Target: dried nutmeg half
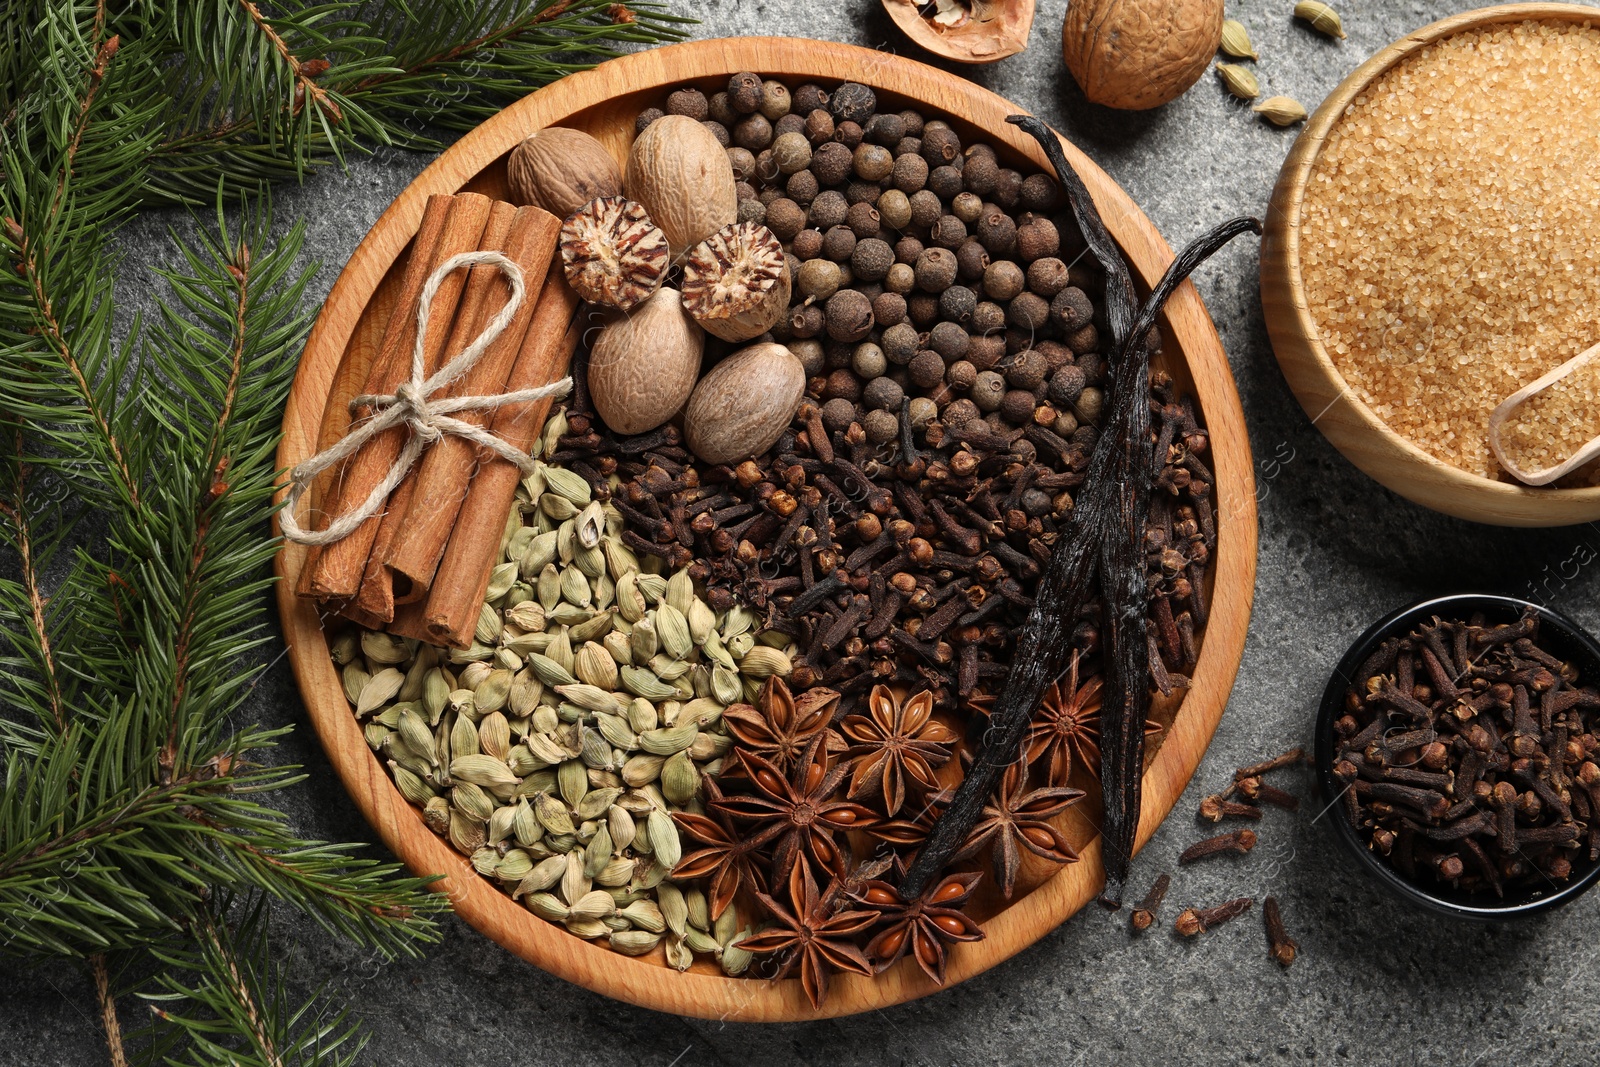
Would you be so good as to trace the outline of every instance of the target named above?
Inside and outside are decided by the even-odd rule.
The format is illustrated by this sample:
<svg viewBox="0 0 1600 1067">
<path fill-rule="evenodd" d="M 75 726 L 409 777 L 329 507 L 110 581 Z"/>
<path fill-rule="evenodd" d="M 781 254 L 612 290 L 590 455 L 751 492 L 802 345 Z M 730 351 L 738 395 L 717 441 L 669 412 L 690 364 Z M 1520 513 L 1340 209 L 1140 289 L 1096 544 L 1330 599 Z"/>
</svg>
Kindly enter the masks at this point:
<svg viewBox="0 0 1600 1067">
<path fill-rule="evenodd" d="M 690 250 L 685 258 L 682 290 L 684 306 L 706 331 L 728 342 L 746 341 L 767 331 L 786 315 L 791 293 L 791 276 L 782 244 L 768 227 L 751 221 L 726 226 Z"/>
<path fill-rule="evenodd" d="M 643 206 L 618 196 L 594 199 L 567 217 L 560 231 L 560 251 L 567 282 L 581 298 L 627 311 L 641 304 L 659 289 L 668 269 L 670 250 L 666 234 L 651 221 Z"/>
</svg>

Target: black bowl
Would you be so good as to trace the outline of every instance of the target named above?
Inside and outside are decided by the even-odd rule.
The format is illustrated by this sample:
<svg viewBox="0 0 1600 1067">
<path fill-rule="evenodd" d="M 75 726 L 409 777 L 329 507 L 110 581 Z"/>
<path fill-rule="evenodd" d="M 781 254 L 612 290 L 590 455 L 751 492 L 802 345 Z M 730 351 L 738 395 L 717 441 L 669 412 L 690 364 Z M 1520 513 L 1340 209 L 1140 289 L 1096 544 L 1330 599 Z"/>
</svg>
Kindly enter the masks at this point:
<svg viewBox="0 0 1600 1067">
<path fill-rule="evenodd" d="M 1324 692 L 1316 724 L 1315 757 L 1318 780 L 1335 834 L 1358 864 L 1394 895 L 1430 911 L 1465 919 L 1491 921 L 1519 918 L 1545 912 L 1570 902 L 1600 881 L 1600 863 L 1591 863 L 1582 849 L 1573 861 L 1574 873 L 1565 885 L 1506 892 L 1506 897 L 1453 891 L 1444 883 L 1415 883 L 1371 851 L 1336 801 L 1346 788 L 1333 776 L 1334 723 L 1343 712 L 1345 696 L 1362 664 L 1387 637 L 1403 635 L 1436 616 L 1446 619 L 1463 619 L 1481 611 L 1490 622 L 1514 622 L 1529 608 L 1540 615 L 1540 643 L 1554 654 L 1577 665 L 1582 683 L 1600 683 L 1600 643 L 1570 619 L 1550 609 L 1515 598 L 1484 594 L 1460 594 L 1424 601 L 1390 614 L 1360 636 L 1339 663 Z"/>
</svg>

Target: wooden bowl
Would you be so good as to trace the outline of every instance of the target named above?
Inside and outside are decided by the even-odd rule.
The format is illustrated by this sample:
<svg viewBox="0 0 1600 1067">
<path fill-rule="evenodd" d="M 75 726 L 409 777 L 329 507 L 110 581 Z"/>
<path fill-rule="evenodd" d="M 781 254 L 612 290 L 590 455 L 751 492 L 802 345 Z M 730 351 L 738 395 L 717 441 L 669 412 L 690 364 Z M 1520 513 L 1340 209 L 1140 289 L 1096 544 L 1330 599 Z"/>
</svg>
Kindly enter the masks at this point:
<svg viewBox="0 0 1600 1067">
<path fill-rule="evenodd" d="M 950 116 L 964 136 L 981 134 L 1012 162 L 1030 169 L 1048 169 L 1038 146 L 1003 119 L 1020 110 L 992 93 L 936 69 L 868 49 L 806 40 L 755 38 L 692 42 L 630 55 L 563 79 L 482 123 L 427 168 L 390 206 L 354 253 L 334 286 L 308 342 L 286 410 L 278 462 L 291 468 L 342 432 L 338 412 L 359 387 L 392 307 L 410 239 L 419 224 L 426 196 L 465 189 L 505 195 L 504 157 L 526 134 L 552 124 L 588 129 L 623 157 L 638 110 L 659 103 L 670 89 L 691 82 L 709 90 L 745 68 L 790 80 L 836 82 L 843 72 L 879 88 L 882 100 Z M 873 980 L 838 975 L 821 1012 L 812 1010 L 796 981 L 728 980 L 706 962 L 683 974 L 666 968 L 662 953 L 632 959 L 585 942 L 534 916 L 476 873 L 464 858 L 426 828 L 418 810 L 404 801 L 367 745 L 341 689 L 316 608 L 293 593 L 306 550 L 291 543 L 278 555 L 278 600 L 292 665 L 316 731 L 348 791 L 386 845 L 418 874 L 438 874 L 459 915 L 493 940 L 545 970 L 607 996 L 675 1014 L 744 1021 L 783 1021 L 855 1013 L 903 1002 L 938 990 L 909 959 Z M 1173 805 L 1199 762 L 1224 709 L 1242 654 L 1253 595 L 1257 531 L 1252 463 L 1241 408 L 1220 340 L 1195 289 L 1185 284 L 1167 305 L 1165 367 L 1198 402 L 1211 433 L 1218 517 L 1211 615 L 1189 691 L 1146 769 L 1139 843 L 1148 839 Z M 961 982 L 1016 954 L 1064 921 L 1097 894 L 1104 881 L 1097 836 L 1081 812 L 1067 828 L 1083 858 L 1049 877 L 1037 871 L 1009 907 L 980 918 L 987 938 L 953 951 L 947 983 Z M 1088 184 L 1112 232 L 1145 285 L 1155 282 L 1173 252 L 1124 192 L 1069 144 L 1065 149 Z"/>
<path fill-rule="evenodd" d="M 1554 489 L 1502 482 L 1464 471 L 1429 454 L 1390 427 L 1354 395 L 1322 343 L 1305 295 L 1300 262 L 1300 227 L 1305 188 L 1320 151 L 1348 106 L 1378 77 L 1420 49 L 1462 31 L 1496 24 L 1542 19 L 1600 23 L 1600 10 L 1572 4 L 1526 3 L 1488 7 L 1435 22 L 1387 46 L 1354 71 L 1324 101 L 1309 120 L 1283 165 L 1269 208 L 1261 252 L 1261 291 L 1266 323 L 1281 368 L 1300 403 L 1329 441 L 1360 469 L 1391 490 L 1429 508 L 1469 520 L 1507 526 L 1555 526 L 1600 520 L 1600 487 Z"/>
</svg>

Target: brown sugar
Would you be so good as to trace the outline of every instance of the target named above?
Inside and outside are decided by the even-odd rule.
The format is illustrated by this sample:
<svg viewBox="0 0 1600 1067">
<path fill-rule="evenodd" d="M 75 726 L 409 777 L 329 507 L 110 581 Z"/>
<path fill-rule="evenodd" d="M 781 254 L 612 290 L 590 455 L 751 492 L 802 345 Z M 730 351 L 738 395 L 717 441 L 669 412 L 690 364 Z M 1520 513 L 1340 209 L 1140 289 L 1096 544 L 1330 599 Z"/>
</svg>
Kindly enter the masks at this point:
<svg viewBox="0 0 1600 1067">
<path fill-rule="evenodd" d="M 1501 427 L 1500 443 L 1507 460 L 1525 472 L 1532 473 L 1554 467 L 1574 455 L 1600 433 L 1600 359 L 1591 359 L 1582 363 L 1558 380 L 1527 399 L 1513 411 Z"/>
<path fill-rule="evenodd" d="M 1328 137 L 1307 182 L 1301 220 L 1301 264 L 1306 296 L 1326 349 L 1354 393 L 1385 422 L 1431 455 L 1472 473 L 1506 480 L 1488 445 L 1488 415 L 1502 400 L 1600 340 L 1600 166 L 1600 29 L 1590 24 L 1526 22 L 1463 32 L 1421 49 L 1381 76 L 1352 103 Z M 1595 375 L 1535 397 L 1519 411 L 1505 435 L 1531 467 L 1557 464 L 1600 431 L 1600 367 Z M 1562 484 L 1600 482 L 1592 464 Z"/>
</svg>

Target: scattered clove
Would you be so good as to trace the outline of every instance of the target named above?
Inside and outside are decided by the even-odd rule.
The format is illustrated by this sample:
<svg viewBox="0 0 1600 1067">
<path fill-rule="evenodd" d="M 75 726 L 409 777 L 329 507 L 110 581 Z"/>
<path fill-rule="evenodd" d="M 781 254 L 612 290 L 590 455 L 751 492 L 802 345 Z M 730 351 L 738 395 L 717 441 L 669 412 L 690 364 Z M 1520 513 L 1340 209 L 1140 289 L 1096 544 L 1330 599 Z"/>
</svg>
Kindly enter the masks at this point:
<svg viewBox="0 0 1600 1067">
<path fill-rule="evenodd" d="M 1178 861 L 1180 865 L 1187 865 L 1208 857 L 1228 853 L 1245 854 L 1252 850 L 1257 842 L 1257 834 L 1252 830 L 1247 828 L 1202 840 L 1191 845 L 1180 854 Z"/>
<path fill-rule="evenodd" d="M 1245 897 L 1231 900 L 1212 908 L 1206 909 L 1189 908 L 1183 911 L 1175 920 L 1175 929 L 1181 936 L 1192 937 L 1240 916 L 1248 911 L 1253 903 L 1253 898 Z"/>
<path fill-rule="evenodd" d="M 1284 926 L 1278 901 L 1274 896 L 1268 895 L 1263 902 L 1264 923 L 1269 947 L 1269 956 L 1286 969 L 1293 963 L 1297 955 L 1298 946 L 1296 942 L 1288 936 Z"/>
<path fill-rule="evenodd" d="M 1170 874 L 1164 872 L 1158 877 L 1145 897 L 1131 913 L 1130 924 L 1133 931 L 1142 931 L 1147 929 L 1155 922 L 1156 914 L 1170 886 Z"/>
</svg>

